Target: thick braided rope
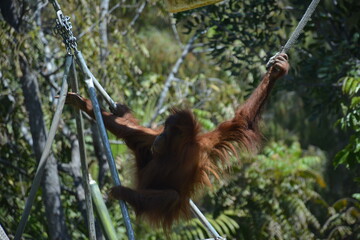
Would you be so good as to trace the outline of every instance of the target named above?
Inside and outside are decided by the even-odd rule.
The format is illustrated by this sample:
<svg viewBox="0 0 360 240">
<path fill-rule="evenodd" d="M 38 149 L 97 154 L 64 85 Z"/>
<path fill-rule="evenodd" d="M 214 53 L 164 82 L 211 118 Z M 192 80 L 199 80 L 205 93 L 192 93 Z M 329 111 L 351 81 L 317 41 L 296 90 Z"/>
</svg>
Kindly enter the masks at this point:
<svg viewBox="0 0 360 240">
<path fill-rule="evenodd" d="M 307 23 L 310 19 L 317 6 L 320 1 L 321 0 L 312 0 L 312 1 L 306 11 L 302 18 L 286 43 L 282 48 L 281 46 L 281 50 L 274 55 L 274 56 L 270 58 L 266 65 L 267 69 L 271 67 L 273 64 L 276 57 L 281 53 L 287 53 L 288 51 L 294 44 L 298 38 L 301 32 Z"/>
<path fill-rule="evenodd" d="M 1 225 L 0 226 L 0 240 L 9 240 L 8 236 L 6 234 Z"/>
<path fill-rule="evenodd" d="M 313 0 L 306 11 L 296 28 L 286 43 L 281 52 L 285 52 L 285 53 L 291 48 L 298 38 L 301 32 L 307 23 L 310 19 L 317 6 L 320 1 L 321 0 Z"/>
</svg>

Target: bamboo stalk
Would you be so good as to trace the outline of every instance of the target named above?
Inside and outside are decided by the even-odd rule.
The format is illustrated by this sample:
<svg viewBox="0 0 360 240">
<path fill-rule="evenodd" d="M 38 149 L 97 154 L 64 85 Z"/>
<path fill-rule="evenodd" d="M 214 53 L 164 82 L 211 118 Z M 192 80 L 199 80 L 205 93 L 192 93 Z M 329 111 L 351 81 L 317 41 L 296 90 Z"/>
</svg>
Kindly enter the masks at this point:
<svg viewBox="0 0 360 240">
<path fill-rule="evenodd" d="M 113 225 L 107 208 L 102 197 L 102 195 L 99 188 L 97 184 L 94 180 L 90 180 L 90 185 L 92 197 L 95 207 L 98 216 L 104 231 L 105 236 L 106 234 L 106 239 L 111 240 L 115 240 L 117 239 L 116 232 Z"/>
</svg>

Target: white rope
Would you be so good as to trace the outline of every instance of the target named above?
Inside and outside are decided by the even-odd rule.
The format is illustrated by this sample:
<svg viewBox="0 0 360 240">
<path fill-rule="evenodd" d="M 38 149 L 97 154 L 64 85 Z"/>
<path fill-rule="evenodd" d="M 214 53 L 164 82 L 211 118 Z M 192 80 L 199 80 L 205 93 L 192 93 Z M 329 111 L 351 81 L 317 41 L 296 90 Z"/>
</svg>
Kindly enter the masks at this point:
<svg viewBox="0 0 360 240">
<path fill-rule="evenodd" d="M 301 32 L 307 23 L 310 19 L 317 6 L 320 1 L 321 0 L 312 0 L 312 1 L 306 11 L 302 18 L 286 43 L 281 49 L 280 51 L 276 53 L 273 57 L 271 57 L 266 65 L 267 69 L 268 68 L 273 65 L 275 58 L 281 53 L 286 53 L 294 44 L 298 38 Z"/>
<path fill-rule="evenodd" d="M 6 234 L 1 225 L 0 226 L 0 240 L 9 240 L 8 236 Z"/>
<path fill-rule="evenodd" d="M 286 43 L 281 52 L 285 52 L 285 53 L 291 48 L 298 38 L 301 32 L 307 23 L 310 19 L 317 6 L 320 1 L 321 0 L 312 0 L 311 4 L 310 4 L 302 18 L 294 31 L 287 42 Z"/>
</svg>

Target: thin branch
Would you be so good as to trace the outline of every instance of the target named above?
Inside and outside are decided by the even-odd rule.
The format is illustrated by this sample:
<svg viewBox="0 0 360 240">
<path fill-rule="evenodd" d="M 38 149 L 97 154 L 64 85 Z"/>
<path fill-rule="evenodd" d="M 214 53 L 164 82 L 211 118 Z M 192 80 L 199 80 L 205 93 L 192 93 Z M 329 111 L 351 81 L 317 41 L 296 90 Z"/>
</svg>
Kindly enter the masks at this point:
<svg viewBox="0 0 360 240">
<path fill-rule="evenodd" d="M 58 68 L 53 71 L 49 73 L 45 73 L 44 71 L 40 71 L 40 75 L 45 78 L 49 77 L 58 73 L 59 71 L 64 69 L 64 63 L 62 63 Z M 46 70 L 48 70 L 47 68 Z"/>
<path fill-rule="evenodd" d="M 159 98 L 158 102 L 153 115 L 150 121 L 149 125 L 151 125 L 159 114 L 160 114 L 166 97 L 172 82 L 176 79 L 175 76 L 177 74 L 180 67 L 184 61 L 186 56 L 192 51 L 195 40 L 199 37 L 200 33 L 197 33 L 193 35 L 184 48 L 182 53 L 181 55 L 173 67 L 170 73 L 167 78 L 162 91 Z"/>
<path fill-rule="evenodd" d="M 145 0 L 140 6 L 138 9 L 137 8 L 136 14 L 125 31 L 122 32 L 122 35 L 125 36 L 128 34 L 130 27 L 131 29 L 136 22 L 140 16 L 148 2 L 149 1 Z"/>
<path fill-rule="evenodd" d="M 120 7 L 122 2 L 120 3 L 119 3 L 115 5 L 109 10 L 107 14 L 103 16 L 98 20 L 90 26 L 84 31 L 77 36 L 77 39 L 80 39 L 81 38 L 86 34 L 91 31 L 97 26 L 99 22 L 103 20 L 104 18 L 108 16 L 116 9 Z"/>
<path fill-rule="evenodd" d="M 28 178 L 30 178 L 30 175 L 24 170 L 16 166 L 15 166 L 10 162 L 1 158 L 0 159 L 0 164 L 2 164 L 10 167 L 16 170 Z"/>
<path fill-rule="evenodd" d="M 170 17 L 172 30 L 174 34 L 175 38 L 178 42 L 181 47 L 182 49 L 183 47 L 183 43 L 182 43 L 178 32 L 176 26 L 176 19 L 174 18 L 172 13 L 170 13 Z"/>
</svg>

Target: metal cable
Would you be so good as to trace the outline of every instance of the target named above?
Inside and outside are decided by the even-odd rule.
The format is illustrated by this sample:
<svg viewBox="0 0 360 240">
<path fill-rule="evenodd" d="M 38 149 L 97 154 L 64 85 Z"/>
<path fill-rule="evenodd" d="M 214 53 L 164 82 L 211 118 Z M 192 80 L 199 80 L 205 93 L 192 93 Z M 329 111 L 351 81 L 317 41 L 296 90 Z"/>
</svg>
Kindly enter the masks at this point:
<svg viewBox="0 0 360 240">
<path fill-rule="evenodd" d="M 200 221 L 205 227 L 215 240 L 225 240 L 225 238 L 221 237 L 217 231 L 215 229 L 210 223 L 207 219 L 197 207 L 194 202 L 190 199 L 190 205 L 193 212 Z"/>
</svg>

